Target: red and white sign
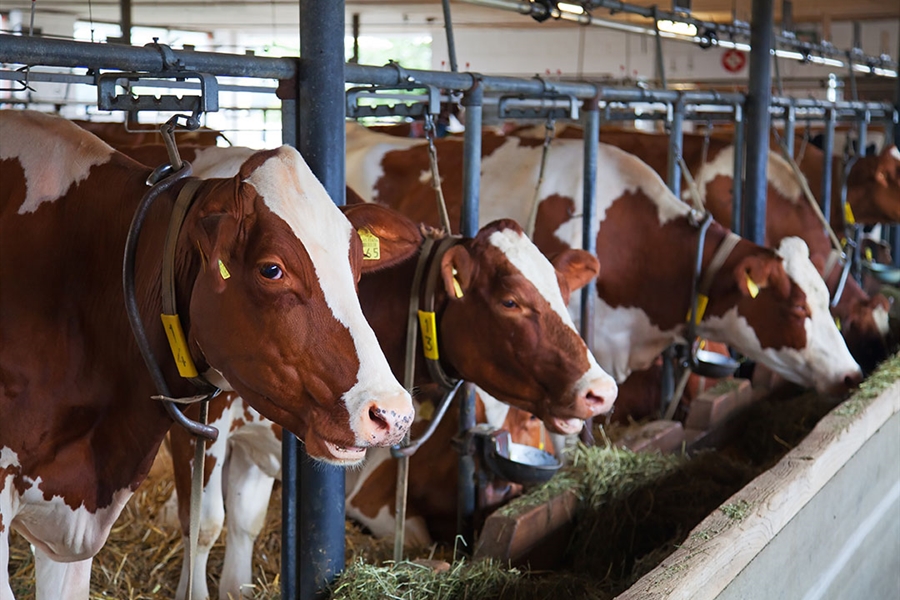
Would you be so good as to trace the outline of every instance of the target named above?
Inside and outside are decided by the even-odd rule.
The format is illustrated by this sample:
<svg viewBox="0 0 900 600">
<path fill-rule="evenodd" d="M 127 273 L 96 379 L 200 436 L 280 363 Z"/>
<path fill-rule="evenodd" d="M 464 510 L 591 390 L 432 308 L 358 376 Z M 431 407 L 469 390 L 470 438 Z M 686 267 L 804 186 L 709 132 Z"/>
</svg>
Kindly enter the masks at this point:
<svg viewBox="0 0 900 600">
<path fill-rule="evenodd" d="M 740 51 L 732 48 L 723 53 L 721 61 L 723 68 L 730 73 L 736 73 L 742 70 L 747 65 L 747 57 L 746 53 Z"/>
</svg>

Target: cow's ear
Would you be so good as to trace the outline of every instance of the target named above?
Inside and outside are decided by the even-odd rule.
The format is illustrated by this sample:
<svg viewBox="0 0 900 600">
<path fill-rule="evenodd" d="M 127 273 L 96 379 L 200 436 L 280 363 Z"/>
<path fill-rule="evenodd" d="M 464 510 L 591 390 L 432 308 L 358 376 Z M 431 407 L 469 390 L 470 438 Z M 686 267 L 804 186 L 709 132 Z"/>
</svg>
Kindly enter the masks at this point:
<svg viewBox="0 0 900 600">
<path fill-rule="evenodd" d="M 182 229 L 190 243 L 199 252 L 204 270 L 208 268 L 218 269 L 220 273 L 228 273 L 218 278 L 217 288 L 225 289 L 225 280 L 230 276 L 231 254 L 236 240 L 239 234 L 244 202 L 241 196 L 240 184 L 232 180 L 207 180 L 202 186 L 194 203 L 194 207 L 189 211 Z"/>
<path fill-rule="evenodd" d="M 875 173 L 875 180 L 881 187 L 886 187 L 900 180 L 900 151 L 897 146 L 887 145 L 879 156 L 878 163 Z"/>
<path fill-rule="evenodd" d="M 465 294 L 469 292 L 474 278 L 474 264 L 468 251 L 464 246 L 456 245 L 447 250 L 441 261 L 441 272 L 446 292 L 452 300 L 463 298 Z"/>
<path fill-rule="evenodd" d="M 362 273 L 369 273 L 393 266 L 414 256 L 422 244 L 423 238 L 419 228 L 410 220 L 394 210 L 375 204 L 363 203 L 340 207 L 359 236 L 363 246 Z"/>
<path fill-rule="evenodd" d="M 742 259 L 733 271 L 736 285 L 742 294 L 754 299 L 762 289 L 771 288 L 783 298 L 787 298 L 790 293 L 790 282 L 781 259 L 776 254 L 753 254 Z"/>
<path fill-rule="evenodd" d="M 597 258 L 588 252 L 580 249 L 570 249 L 557 254 L 551 261 L 554 267 L 567 284 L 567 289 L 562 291 L 566 295 L 576 291 L 586 285 L 599 274 L 600 264 Z"/>
</svg>

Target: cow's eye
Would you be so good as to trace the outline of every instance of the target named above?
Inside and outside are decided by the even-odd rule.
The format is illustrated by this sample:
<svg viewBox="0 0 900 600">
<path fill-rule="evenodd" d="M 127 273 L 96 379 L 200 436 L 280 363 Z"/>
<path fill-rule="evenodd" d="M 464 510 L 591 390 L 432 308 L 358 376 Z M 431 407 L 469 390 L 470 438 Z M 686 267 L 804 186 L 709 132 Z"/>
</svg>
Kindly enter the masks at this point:
<svg viewBox="0 0 900 600">
<path fill-rule="evenodd" d="M 262 276 L 268 279 L 275 280 L 281 279 L 283 276 L 283 272 L 280 266 L 276 264 L 270 263 L 259 266 L 259 271 Z"/>
<path fill-rule="evenodd" d="M 518 307 L 518 305 L 515 300 L 510 299 L 506 299 L 501 302 L 501 303 L 504 307 L 509 309 L 513 309 Z"/>
</svg>

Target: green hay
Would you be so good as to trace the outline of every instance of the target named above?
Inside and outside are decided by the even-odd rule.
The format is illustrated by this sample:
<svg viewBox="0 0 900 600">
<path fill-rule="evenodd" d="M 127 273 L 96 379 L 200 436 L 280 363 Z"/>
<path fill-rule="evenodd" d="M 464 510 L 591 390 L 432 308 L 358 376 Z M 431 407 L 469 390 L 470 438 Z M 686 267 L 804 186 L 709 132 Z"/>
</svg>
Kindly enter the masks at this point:
<svg viewBox="0 0 900 600">
<path fill-rule="evenodd" d="M 719 509 L 725 516 L 734 521 L 741 521 L 750 514 L 751 504 L 745 500 L 739 500 L 738 502 L 722 505 Z"/>
<path fill-rule="evenodd" d="M 840 417 L 846 417 L 848 421 L 840 425 L 841 428 L 846 427 L 850 420 L 862 412 L 877 397 L 900 379 L 900 351 L 893 356 L 882 362 L 868 378 L 860 384 L 859 388 L 851 397 L 835 410 L 833 414 Z"/>
</svg>

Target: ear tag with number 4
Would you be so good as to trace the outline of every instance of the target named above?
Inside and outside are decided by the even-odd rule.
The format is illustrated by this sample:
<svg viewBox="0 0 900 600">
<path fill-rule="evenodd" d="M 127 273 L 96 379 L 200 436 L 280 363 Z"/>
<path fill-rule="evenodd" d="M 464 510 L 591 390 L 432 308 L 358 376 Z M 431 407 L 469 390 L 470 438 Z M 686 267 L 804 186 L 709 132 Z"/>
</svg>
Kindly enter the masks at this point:
<svg viewBox="0 0 900 600">
<path fill-rule="evenodd" d="M 758 285 L 754 282 L 748 273 L 746 276 L 746 281 L 749 294 L 751 298 L 755 299 L 759 293 L 759 289 Z"/>
</svg>

